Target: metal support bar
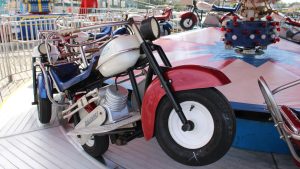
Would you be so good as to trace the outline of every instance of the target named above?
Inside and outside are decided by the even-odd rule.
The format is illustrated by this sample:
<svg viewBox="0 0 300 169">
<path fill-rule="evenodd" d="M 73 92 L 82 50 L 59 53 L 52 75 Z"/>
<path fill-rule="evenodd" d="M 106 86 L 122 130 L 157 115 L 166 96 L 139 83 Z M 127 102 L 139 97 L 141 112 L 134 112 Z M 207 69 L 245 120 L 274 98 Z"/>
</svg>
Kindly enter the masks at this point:
<svg viewBox="0 0 300 169">
<path fill-rule="evenodd" d="M 149 66 L 148 72 L 146 78 L 144 91 L 145 93 L 148 87 L 152 81 L 153 75 L 153 69 L 150 67 Z"/>
<path fill-rule="evenodd" d="M 139 108 L 140 108 L 142 104 L 141 99 L 140 93 L 139 92 L 138 87 L 134 74 L 133 70 L 129 70 L 129 73 L 128 71 L 129 76 L 132 86 L 135 97 Z"/>
<path fill-rule="evenodd" d="M 154 47 L 155 51 L 156 49 L 163 62 L 165 66 L 169 67 L 173 67 L 172 66 L 169 60 L 166 55 L 161 46 L 154 44 L 150 44 Z"/>
<path fill-rule="evenodd" d="M 33 100 L 32 105 L 34 105 L 38 103 L 37 96 L 37 89 L 36 74 L 36 66 L 35 68 L 34 64 L 36 61 L 36 57 L 33 57 L 32 60 L 32 72 L 33 84 L 33 88 L 34 102 Z M 46 76 L 45 78 L 47 78 Z"/>
<path fill-rule="evenodd" d="M 147 57 L 149 61 L 149 63 L 151 67 L 154 71 L 155 73 L 158 77 L 161 83 L 161 84 L 165 91 L 167 96 L 170 100 L 174 108 L 180 119 L 183 124 L 184 125 L 188 124 L 188 121 L 185 116 L 183 112 L 181 107 L 175 98 L 175 97 L 169 85 L 169 82 L 164 78 L 162 70 L 161 70 L 159 65 L 155 59 L 155 58 L 149 45 L 145 42 L 141 44 L 141 46 Z"/>
<path fill-rule="evenodd" d="M 275 94 L 281 91 L 286 89 L 300 84 L 300 79 L 296 79 L 298 80 L 293 81 L 278 87 L 276 89 L 272 90 L 272 94 Z"/>
</svg>

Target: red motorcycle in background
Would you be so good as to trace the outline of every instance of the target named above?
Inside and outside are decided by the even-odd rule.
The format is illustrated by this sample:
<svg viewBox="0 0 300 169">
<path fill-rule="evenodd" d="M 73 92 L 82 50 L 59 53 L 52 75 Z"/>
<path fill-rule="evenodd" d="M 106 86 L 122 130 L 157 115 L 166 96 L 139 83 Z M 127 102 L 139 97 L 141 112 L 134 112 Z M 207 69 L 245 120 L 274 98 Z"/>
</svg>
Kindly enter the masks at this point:
<svg viewBox="0 0 300 169">
<path fill-rule="evenodd" d="M 196 24 L 197 23 L 201 23 L 203 15 L 203 11 L 199 10 L 197 6 L 196 7 L 197 1 L 195 0 L 193 0 L 193 5 L 188 5 L 188 11 L 184 13 L 180 16 L 180 25 L 183 30 L 191 30 Z M 200 11 L 200 15 L 199 17 L 199 13 Z"/>
</svg>

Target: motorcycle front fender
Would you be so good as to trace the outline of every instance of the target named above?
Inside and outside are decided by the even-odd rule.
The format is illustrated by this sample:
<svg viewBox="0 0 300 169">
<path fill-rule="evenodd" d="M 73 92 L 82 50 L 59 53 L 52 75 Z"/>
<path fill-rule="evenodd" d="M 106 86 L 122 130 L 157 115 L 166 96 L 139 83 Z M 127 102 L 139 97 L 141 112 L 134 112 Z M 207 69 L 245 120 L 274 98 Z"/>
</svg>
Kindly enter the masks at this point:
<svg viewBox="0 0 300 169">
<path fill-rule="evenodd" d="M 220 71 L 216 69 L 202 66 L 194 65 L 184 65 L 182 66 L 174 67 L 169 69 L 164 73 L 164 77 L 170 82 L 172 91 L 176 92 L 181 91 L 194 89 L 214 87 L 223 85 L 227 84 L 231 82 L 225 74 Z M 149 86 L 146 91 L 143 98 L 141 111 L 142 119 L 142 126 L 145 139 L 148 140 L 153 137 L 155 121 L 156 111 L 160 101 L 166 93 L 164 89 L 161 86 L 160 80 L 156 77 Z"/>
<path fill-rule="evenodd" d="M 185 12 L 187 13 L 183 13 L 181 16 L 181 19 L 190 18 L 194 21 L 192 22 L 196 22 L 197 20 L 197 19 L 196 15 L 192 12 Z"/>
</svg>

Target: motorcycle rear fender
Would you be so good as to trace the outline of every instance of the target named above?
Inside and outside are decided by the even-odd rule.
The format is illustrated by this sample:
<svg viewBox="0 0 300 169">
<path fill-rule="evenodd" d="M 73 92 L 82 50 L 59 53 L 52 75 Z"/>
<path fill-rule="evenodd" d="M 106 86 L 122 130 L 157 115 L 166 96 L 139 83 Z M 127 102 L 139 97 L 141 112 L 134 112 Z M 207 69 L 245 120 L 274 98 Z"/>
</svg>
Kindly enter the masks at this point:
<svg viewBox="0 0 300 169">
<path fill-rule="evenodd" d="M 181 16 L 181 19 L 186 18 L 192 18 L 193 22 L 196 22 L 197 20 L 197 19 L 196 15 L 192 12 L 185 12 L 187 13 L 183 13 Z"/>
<path fill-rule="evenodd" d="M 45 85 L 44 77 L 42 73 L 39 73 L 38 76 L 37 81 L 38 79 L 38 85 L 37 83 L 38 87 L 39 95 L 38 97 L 45 99 L 47 99 L 48 98 L 46 90 Z M 50 85 L 49 87 L 52 94 L 53 87 L 51 82 L 51 78 L 48 76 L 49 85 Z"/>
<path fill-rule="evenodd" d="M 227 84 L 231 82 L 226 75 L 219 71 L 219 70 L 207 67 L 195 65 L 185 65 L 181 66 L 175 67 L 169 69 L 164 73 L 164 77 L 171 82 L 172 91 L 181 91 L 194 89 L 214 87 L 223 85 Z M 146 91 L 143 98 L 141 111 L 142 119 L 142 126 L 145 139 L 148 140 L 152 138 L 154 134 L 155 119 L 156 115 L 156 110 L 161 100 L 165 94 L 165 90 L 161 86 L 160 80 L 156 77 L 149 86 Z"/>
</svg>

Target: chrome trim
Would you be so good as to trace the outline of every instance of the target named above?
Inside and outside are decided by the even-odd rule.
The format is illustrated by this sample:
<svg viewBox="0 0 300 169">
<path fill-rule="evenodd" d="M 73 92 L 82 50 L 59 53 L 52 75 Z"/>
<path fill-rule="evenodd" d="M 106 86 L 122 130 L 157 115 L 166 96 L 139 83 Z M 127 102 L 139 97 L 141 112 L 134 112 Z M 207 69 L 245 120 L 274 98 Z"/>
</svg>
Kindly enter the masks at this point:
<svg viewBox="0 0 300 169">
<path fill-rule="evenodd" d="M 35 61 L 34 66 L 39 66 L 43 74 L 45 83 L 46 92 L 49 99 L 52 103 L 53 104 L 57 106 L 66 106 L 69 104 L 61 104 L 56 102 L 53 98 L 50 91 L 49 86 L 48 76 L 47 75 L 44 67 L 43 64 L 39 63 L 40 62 L 36 62 Z"/>
</svg>

